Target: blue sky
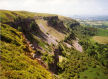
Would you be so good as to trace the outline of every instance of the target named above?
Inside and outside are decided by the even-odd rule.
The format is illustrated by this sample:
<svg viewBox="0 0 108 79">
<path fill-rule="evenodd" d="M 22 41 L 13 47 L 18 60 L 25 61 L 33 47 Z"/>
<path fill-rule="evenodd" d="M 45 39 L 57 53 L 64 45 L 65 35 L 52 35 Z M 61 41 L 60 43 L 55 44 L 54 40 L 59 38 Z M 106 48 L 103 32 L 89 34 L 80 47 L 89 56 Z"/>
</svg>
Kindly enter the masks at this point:
<svg viewBox="0 0 108 79">
<path fill-rule="evenodd" d="M 0 0 L 0 9 L 13 10 L 22 10 L 35 12 L 46 13 L 50 13 L 63 15 L 67 16 L 78 15 L 108 15 L 108 0 Z"/>
</svg>

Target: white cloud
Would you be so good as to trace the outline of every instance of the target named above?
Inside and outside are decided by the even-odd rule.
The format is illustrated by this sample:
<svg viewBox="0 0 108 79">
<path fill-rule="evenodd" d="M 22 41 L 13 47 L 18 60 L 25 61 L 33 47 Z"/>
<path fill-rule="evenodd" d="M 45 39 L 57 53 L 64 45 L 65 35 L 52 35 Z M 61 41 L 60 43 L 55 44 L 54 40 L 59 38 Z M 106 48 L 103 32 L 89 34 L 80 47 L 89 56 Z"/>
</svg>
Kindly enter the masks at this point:
<svg viewBox="0 0 108 79">
<path fill-rule="evenodd" d="M 86 14 L 91 15 L 95 15 L 108 14 L 108 7 L 107 9 L 106 4 L 108 1 L 106 0 L 0 0 L 0 9 L 4 9 L 15 10 L 22 10 L 33 11 L 37 12 L 52 13 L 56 14 L 69 15 L 67 16 L 72 15 L 83 15 L 81 14 L 85 15 Z"/>
</svg>

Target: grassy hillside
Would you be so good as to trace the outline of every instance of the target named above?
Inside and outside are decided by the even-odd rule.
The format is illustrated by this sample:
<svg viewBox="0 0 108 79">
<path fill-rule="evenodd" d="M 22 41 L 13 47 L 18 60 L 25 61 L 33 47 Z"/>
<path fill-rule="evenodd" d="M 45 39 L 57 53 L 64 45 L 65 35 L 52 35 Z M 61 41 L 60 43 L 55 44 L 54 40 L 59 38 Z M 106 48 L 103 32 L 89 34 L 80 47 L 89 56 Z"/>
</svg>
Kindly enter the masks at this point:
<svg viewBox="0 0 108 79">
<path fill-rule="evenodd" d="M 22 16 L 20 17 L 29 18 L 27 17 L 32 18 L 35 16 L 43 16 L 41 17 L 48 16 L 57 16 L 55 14 L 51 14 L 43 13 L 37 13 L 24 11 L 12 11 L 4 10 L 0 10 L 0 18 L 1 22 L 7 22 L 12 21 L 16 18 L 18 17 L 16 16 Z"/>
<path fill-rule="evenodd" d="M 1 35 L 0 33 L 1 39 L 0 41 L 1 45 L 1 55 L 0 53 L 1 59 L 1 64 L 0 69 L 2 72 L 0 78 L 5 79 L 14 79 L 18 78 L 23 79 L 52 79 L 52 74 L 40 65 L 37 60 L 30 59 L 32 58 L 32 53 L 36 53 L 36 52 L 38 49 L 42 52 L 47 52 L 52 51 L 52 46 L 47 45 L 42 37 L 44 36 L 44 31 L 42 34 L 43 29 L 42 29 L 38 26 L 38 28 L 35 28 L 36 24 L 36 23 L 32 24 L 32 23 L 30 20 L 31 23 L 29 27 L 28 28 L 28 24 L 23 25 L 21 24 L 17 25 L 16 26 L 17 22 L 26 21 L 26 19 L 27 19 L 29 23 L 29 19 L 27 18 L 33 18 L 33 19 L 38 16 L 44 17 L 55 16 L 55 15 L 50 14 L 34 13 L 23 11 L 12 11 L 2 10 L 0 11 L 0 15 Z M 51 33 L 51 35 L 56 36 L 57 34 L 53 32 L 57 32 L 58 34 L 57 39 L 61 39 L 60 40 L 64 38 L 63 34 L 58 32 L 58 31 L 51 27 L 49 27 L 44 22 L 46 21 L 42 20 L 44 21 L 43 23 L 40 18 L 40 21 L 39 19 L 35 22 L 37 22 L 38 25 L 40 23 L 44 25 L 43 27 L 48 30 L 47 33 Z M 39 46 L 43 49 L 41 50 L 39 49 L 41 48 L 35 48 L 37 49 L 33 50 L 28 46 L 26 39 L 27 39 L 33 43 L 35 42 Z M 30 28 L 32 31 L 33 32 L 30 32 Z M 41 38 L 40 40 L 40 36 L 42 36 Z M 48 62 L 46 63 L 49 63 L 49 59 Z M 47 29 L 49 28 L 49 30 Z M 47 58 L 46 56 L 45 58 Z M 33 27 L 33 30 L 32 29 Z M 35 29 L 37 30 L 34 30 Z"/>
<path fill-rule="evenodd" d="M 108 57 L 107 53 L 108 49 L 107 50 L 108 45 L 100 44 L 96 43 L 90 39 L 97 33 L 97 29 L 92 27 L 85 27 L 80 25 L 80 23 L 72 19 L 71 18 L 53 14 L 49 14 L 37 13 L 22 11 L 13 11 L 1 10 L 0 13 L 1 17 L 0 15 L 1 24 L 0 22 L 1 28 L 1 35 L 0 33 L 1 39 L 0 41 L 1 45 L 0 49 L 1 53 L 0 56 L 1 61 L 0 70 L 2 71 L 0 74 L 0 78 L 3 79 L 54 79 L 103 79 L 101 78 L 107 79 L 108 71 Z M 82 53 L 73 46 L 76 45 L 76 47 L 81 47 L 82 49 Z M 103 32 L 100 33 L 103 34 Z"/>
<path fill-rule="evenodd" d="M 0 72 L 0 78 L 3 79 L 52 79 L 51 73 L 49 72 L 38 63 L 37 60 L 33 60 L 30 58 L 30 54 L 34 52 L 33 50 L 28 47 L 23 36 L 22 37 L 22 33 L 17 31 L 17 30 L 13 28 L 8 25 L 4 24 L 1 24 L 1 32 L 0 37 L 1 35 L 1 42 L 0 40 L 1 46 L 0 45 L 1 52 L 0 57 L 1 55 L 0 61 L 1 59 Z"/>
</svg>

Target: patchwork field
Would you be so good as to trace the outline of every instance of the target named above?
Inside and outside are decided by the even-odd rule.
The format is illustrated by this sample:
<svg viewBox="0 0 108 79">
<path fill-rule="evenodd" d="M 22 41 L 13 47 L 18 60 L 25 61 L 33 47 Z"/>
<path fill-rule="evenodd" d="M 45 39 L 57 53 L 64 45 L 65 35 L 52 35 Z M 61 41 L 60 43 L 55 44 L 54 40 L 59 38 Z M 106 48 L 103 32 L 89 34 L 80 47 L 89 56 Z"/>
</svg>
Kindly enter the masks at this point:
<svg viewBox="0 0 108 79">
<path fill-rule="evenodd" d="M 108 44 L 108 37 L 106 36 L 95 36 L 94 35 L 93 40 L 101 44 Z"/>
<path fill-rule="evenodd" d="M 97 34 L 95 35 L 100 36 L 108 36 L 108 30 L 106 29 L 98 29 Z"/>
</svg>

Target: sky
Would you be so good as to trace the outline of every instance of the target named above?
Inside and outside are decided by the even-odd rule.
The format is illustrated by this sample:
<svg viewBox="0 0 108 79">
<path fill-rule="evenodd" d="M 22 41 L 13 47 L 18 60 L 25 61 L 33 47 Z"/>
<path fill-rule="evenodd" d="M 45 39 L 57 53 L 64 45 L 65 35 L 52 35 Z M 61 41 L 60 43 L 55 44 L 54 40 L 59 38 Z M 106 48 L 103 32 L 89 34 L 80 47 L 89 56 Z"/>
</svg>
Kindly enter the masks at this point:
<svg viewBox="0 0 108 79">
<path fill-rule="evenodd" d="M 108 0 L 0 0 L 0 9 L 11 10 L 21 10 L 35 12 L 42 13 L 46 13 L 57 14 L 66 16 L 81 15 L 108 15 Z"/>
</svg>

